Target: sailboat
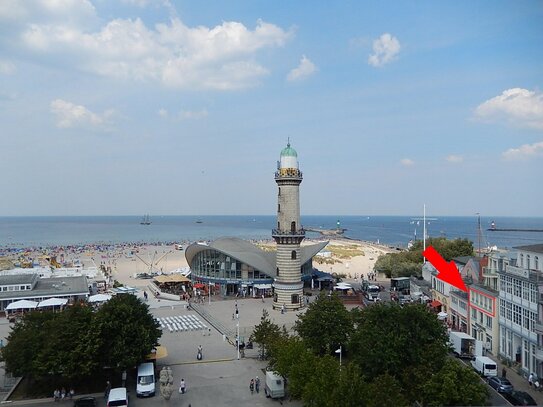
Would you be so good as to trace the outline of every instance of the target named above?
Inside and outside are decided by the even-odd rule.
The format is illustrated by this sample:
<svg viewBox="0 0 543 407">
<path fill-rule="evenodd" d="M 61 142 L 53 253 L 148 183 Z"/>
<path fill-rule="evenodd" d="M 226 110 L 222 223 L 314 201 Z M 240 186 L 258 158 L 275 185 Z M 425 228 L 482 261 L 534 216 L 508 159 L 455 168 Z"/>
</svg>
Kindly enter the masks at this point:
<svg viewBox="0 0 543 407">
<path fill-rule="evenodd" d="M 150 218 L 148 214 L 144 215 L 140 223 L 142 225 L 150 225 L 151 223 Z"/>
</svg>

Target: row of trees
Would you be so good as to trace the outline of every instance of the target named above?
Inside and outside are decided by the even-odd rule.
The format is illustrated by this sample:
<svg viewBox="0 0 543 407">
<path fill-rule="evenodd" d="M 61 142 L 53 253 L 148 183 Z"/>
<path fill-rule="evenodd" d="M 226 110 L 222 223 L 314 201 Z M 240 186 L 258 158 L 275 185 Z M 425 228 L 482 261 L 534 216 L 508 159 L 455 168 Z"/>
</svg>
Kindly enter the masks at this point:
<svg viewBox="0 0 543 407">
<path fill-rule="evenodd" d="M 7 371 L 17 376 L 43 377 L 61 377 L 70 381 L 89 377 L 105 368 L 120 372 L 134 366 L 145 358 L 157 344 L 162 333 L 158 324 L 150 313 L 148 306 L 136 297 L 131 295 L 117 295 L 103 305 L 96 311 L 85 305 L 74 305 L 61 312 L 31 312 L 25 315 L 22 320 L 16 323 L 8 337 L 7 344 L 1 350 L 0 354 Z"/>
<path fill-rule="evenodd" d="M 487 398 L 487 390 L 474 371 L 449 357 L 446 331 L 437 318 L 422 305 L 411 305 L 403 307 L 393 304 L 376 304 L 361 310 L 348 311 L 337 296 L 320 295 L 309 307 L 305 314 L 300 316 L 295 326 L 296 335 L 292 336 L 271 322 L 267 314 L 263 314 L 261 324 L 256 327 L 252 339 L 265 349 L 271 368 L 287 378 L 290 397 L 302 399 L 306 406 L 405 406 L 417 403 L 426 406 L 457 405 L 484 405 Z M 342 346 L 344 365 L 340 367 L 335 351 Z"/>
<path fill-rule="evenodd" d="M 374 266 L 374 270 L 385 273 L 388 278 L 395 277 L 412 276 L 410 275 L 420 276 L 421 272 L 421 266 L 423 262 L 423 241 L 417 241 L 406 251 L 395 253 L 390 253 L 379 256 Z M 456 257 L 463 256 L 471 256 L 474 254 L 473 243 L 466 239 L 462 239 L 448 240 L 443 237 L 429 238 L 426 242 L 427 247 L 432 246 L 447 262 Z"/>
</svg>

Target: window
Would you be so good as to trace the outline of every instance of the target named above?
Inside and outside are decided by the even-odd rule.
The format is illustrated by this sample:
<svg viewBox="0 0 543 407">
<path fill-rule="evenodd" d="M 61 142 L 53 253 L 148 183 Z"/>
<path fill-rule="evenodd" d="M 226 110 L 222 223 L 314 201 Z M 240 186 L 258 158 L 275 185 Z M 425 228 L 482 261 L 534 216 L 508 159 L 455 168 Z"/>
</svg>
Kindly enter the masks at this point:
<svg viewBox="0 0 543 407">
<path fill-rule="evenodd" d="M 278 212 L 282 211 L 280 209 L 280 204 L 278 204 Z"/>
<path fill-rule="evenodd" d="M 292 294 L 291 299 L 291 303 L 294 304 L 298 304 L 299 302 L 299 295 L 297 294 Z"/>
<path fill-rule="evenodd" d="M 276 275 L 279 276 L 279 269 L 277 266 L 276 271 Z"/>
<path fill-rule="evenodd" d="M 534 268 L 535 270 L 539 270 L 539 260 L 538 256 L 535 256 L 534 259 Z"/>
<path fill-rule="evenodd" d="M 295 232 L 296 230 L 296 222 L 291 222 L 291 232 Z"/>
<path fill-rule="evenodd" d="M 520 267 L 523 267 L 523 262 L 524 258 L 523 254 L 520 254 Z"/>
<path fill-rule="evenodd" d="M 277 229 L 280 230 L 280 222 L 277 222 Z"/>
<path fill-rule="evenodd" d="M 281 189 L 279 186 L 278 191 L 278 196 L 281 196 Z"/>
<path fill-rule="evenodd" d="M 296 252 L 294 249 L 291 253 L 291 259 L 294 260 L 296 259 Z"/>
<path fill-rule="evenodd" d="M 486 315 L 486 327 L 488 328 L 492 328 L 492 318 L 490 316 Z"/>
<path fill-rule="evenodd" d="M 530 265 L 531 261 L 530 255 L 526 255 L 526 269 L 528 269 L 529 271 L 531 264 Z"/>
</svg>

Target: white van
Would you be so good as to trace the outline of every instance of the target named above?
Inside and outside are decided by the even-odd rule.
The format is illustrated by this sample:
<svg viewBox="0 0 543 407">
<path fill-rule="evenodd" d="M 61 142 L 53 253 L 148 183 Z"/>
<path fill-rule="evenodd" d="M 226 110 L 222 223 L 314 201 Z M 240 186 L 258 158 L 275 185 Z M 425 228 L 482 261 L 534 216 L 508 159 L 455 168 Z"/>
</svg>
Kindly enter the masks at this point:
<svg viewBox="0 0 543 407">
<path fill-rule="evenodd" d="M 276 373 L 267 370 L 266 374 L 264 391 L 267 398 L 283 398 L 285 395 L 284 381 L 282 377 Z"/>
<path fill-rule="evenodd" d="M 498 376 L 498 372 L 497 365 L 493 360 L 488 357 L 484 356 L 476 356 L 471 362 L 474 369 L 481 375 L 487 377 L 491 377 Z"/>
<path fill-rule="evenodd" d="M 155 395 L 155 379 L 154 364 L 149 362 L 147 363 L 143 363 L 138 366 L 137 376 L 136 393 L 136 397 L 150 397 Z"/>
<path fill-rule="evenodd" d="M 107 403 L 107 407 L 128 407 L 128 401 L 127 390 L 123 386 L 119 388 L 113 388 L 110 390 Z"/>
</svg>

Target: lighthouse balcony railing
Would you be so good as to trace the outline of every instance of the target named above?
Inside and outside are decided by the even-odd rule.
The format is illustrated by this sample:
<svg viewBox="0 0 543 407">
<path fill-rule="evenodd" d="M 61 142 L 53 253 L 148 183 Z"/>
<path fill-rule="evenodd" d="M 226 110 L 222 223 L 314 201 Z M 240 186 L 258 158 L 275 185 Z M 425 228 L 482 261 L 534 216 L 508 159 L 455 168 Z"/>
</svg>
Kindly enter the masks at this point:
<svg viewBox="0 0 543 407">
<path fill-rule="evenodd" d="M 272 235 L 277 236 L 305 236 L 305 229 L 301 229 L 296 231 L 292 231 L 288 230 L 288 231 L 276 229 L 272 229 Z"/>
<path fill-rule="evenodd" d="M 283 170 L 276 171 L 275 174 L 275 179 L 285 178 L 298 179 L 302 179 L 303 177 L 302 171 L 295 169 L 281 169 Z"/>
</svg>

